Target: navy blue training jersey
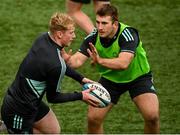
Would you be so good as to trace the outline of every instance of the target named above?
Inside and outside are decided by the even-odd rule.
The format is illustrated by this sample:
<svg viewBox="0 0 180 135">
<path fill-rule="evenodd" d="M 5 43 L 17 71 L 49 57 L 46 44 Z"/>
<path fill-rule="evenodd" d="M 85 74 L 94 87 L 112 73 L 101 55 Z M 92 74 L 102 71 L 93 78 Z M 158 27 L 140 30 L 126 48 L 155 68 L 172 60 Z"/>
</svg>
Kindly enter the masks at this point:
<svg viewBox="0 0 180 135">
<path fill-rule="evenodd" d="M 72 69 L 66 65 L 60 54 L 61 47 L 54 42 L 50 37 L 48 33 L 44 33 L 39 37 L 34 42 L 32 47 L 23 61 L 20 66 L 14 81 L 8 89 L 7 94 L 4 100 L 5 105 L 7 105 L 11 108 L 21 113 L 29 114 L 36 110 L 45 92 L 48 102 L 54 103 L 58 103 L 77 100 L 82 100 L 82 93 L 61 93 L 60 86 L 64 75 L 70 76 L 72 78 L 80 82 L 81 83 L 83 76 L 79 74 Z"/>
</svg>

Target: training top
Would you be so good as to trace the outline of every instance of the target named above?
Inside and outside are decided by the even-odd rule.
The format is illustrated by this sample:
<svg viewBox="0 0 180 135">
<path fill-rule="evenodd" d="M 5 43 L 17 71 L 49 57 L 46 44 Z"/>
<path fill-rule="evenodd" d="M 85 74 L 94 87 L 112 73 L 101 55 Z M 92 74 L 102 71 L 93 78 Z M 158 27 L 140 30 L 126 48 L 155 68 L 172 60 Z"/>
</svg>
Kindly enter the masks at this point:
<svg viewBox="0 0 180 135">
<path fill-rule="evenodd" d="M 123 70 L 114 70 L 103 66 L 99 64 L 96 64 L 98 70 L 102 77 L 103 77 L 113 82 L 118 83 L 126 83 L 130 82 L 143 75 L 149 72 L 150 71 L 150 67 L 147 60 L 146 53 L 142 47 L 142 43 L 139 37 L 137 30 L 129 26 L 122 23 L 119 23 L 119 28 L 116 34 L 115 35 L 112 39 L 102 38 L 99 36 L 97 31 L 92 32 L 91 34 L 86 37 L 80 48 L 79 52 L 80 52 L 89 57 L 89 54 L 87 53 L 87 49 L 89 46 L 89 42 L 92 42 L 95 46 L 97 50 L 100 57 L 105 58 L 116 58 L 118 57 L 120 52 L 126 52 L 133 53 L 134 57 L 127 69 Z"/>
<path fill-rule="evenodd" d="M 27 113 L 36 111 L 37 108 L 43 96 L 46 92 L 47 101 L 51 103 L 60 103 L 69 101 L 80 100 L 82 99 L 82 92 L 66 93 L 61 93 L 61 82 L 65 74 L 66 75 L 76 80 L 81 83 L 81 82 L 84 77 L 66 65 L 64 61 L 61 56 L 60 51 L 62 48 L 51 39 L 48 33 L 44 33 L 38 37 L 33 44 L 33 45 L 21 64 L 17 73 L 15 79 L 11 85 L 8 89 L 6 97 L 4 103 L 13 109 L 17 111 Z"/>
</svg>

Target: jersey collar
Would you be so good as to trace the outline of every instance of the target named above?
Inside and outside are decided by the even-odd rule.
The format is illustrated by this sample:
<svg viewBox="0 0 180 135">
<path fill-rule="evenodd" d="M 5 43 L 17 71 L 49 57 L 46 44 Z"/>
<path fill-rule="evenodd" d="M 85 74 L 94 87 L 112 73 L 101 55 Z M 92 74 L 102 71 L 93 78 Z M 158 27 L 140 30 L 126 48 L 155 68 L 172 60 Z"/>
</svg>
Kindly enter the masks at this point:
<svg viewBox="0 0 180 135">
<path fill-rule="evenodd" d="M 60 46 L 55 42 L 51 39 L 49 33 L 47 31 L 47 35 L 49 40 L 51 44 L 55 46 L 59 49 L 62 50 L 63 47 Z"/>
<path fill-rule="evenodd" d="M 120 23 L 119 23 L 117 32 L 116 33 L 112 38 L 102 38 L 100 37 L 101 44 L 105 47 L 107 47 L 111 46 L 111 45 L 117 38 L 120 31 L 120 27 L 121 27 Z"/>
</svg>

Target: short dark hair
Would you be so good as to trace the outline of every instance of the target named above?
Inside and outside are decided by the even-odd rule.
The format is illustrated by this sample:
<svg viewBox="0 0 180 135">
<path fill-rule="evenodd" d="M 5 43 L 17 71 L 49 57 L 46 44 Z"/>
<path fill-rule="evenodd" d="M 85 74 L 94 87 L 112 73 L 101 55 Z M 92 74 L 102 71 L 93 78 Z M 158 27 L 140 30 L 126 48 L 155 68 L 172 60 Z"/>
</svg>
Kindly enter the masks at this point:
<svg viewBox="0 0 180 135">
<path fill-rule="evenodd" d="M 96 13 L 96 15 L 103 16 L 111 16 L 112 18 L 113 23 L 114 21 L 118 21 L 118 11 L 116 7 L 110 4 L 105 4 L 101 6 L 102 7 L 98 9 Z"/>
</svg>

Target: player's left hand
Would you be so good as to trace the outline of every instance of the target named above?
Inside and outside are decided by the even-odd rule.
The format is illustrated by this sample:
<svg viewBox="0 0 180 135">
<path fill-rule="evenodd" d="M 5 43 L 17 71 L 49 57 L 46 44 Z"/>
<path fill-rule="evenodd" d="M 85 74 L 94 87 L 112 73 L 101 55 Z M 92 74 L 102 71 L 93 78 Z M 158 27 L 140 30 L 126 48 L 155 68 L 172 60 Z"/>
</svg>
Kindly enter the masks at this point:
<svg viewBox="0 0 180 135">
<path fill-rule="evenodd" d="M 90 49 L 87 49 L 87 51 L 92 59 L 91 63 L 92 65 L 98 63 L 98 62 L 100 58 L 98 53 L 96 49 L 92 43 L 91 42 L 89 43 Z"/>
<path fill-rule="evenodd" d="M 94 81 L 90 79 L 86 78 L 83 78 L 82 81 L 83 84 L 88 83 L 93 83 Z"/>
<path fill-rule="evenodd" d="M 72 54 L 72 49 L 70 49 L 67 53 L 64 48 L 62 48 L 61 53 L 61 55 L 65 61 L 65 62 L 69 62 L 67 61 L 71 58 Z"/>
</svg>

